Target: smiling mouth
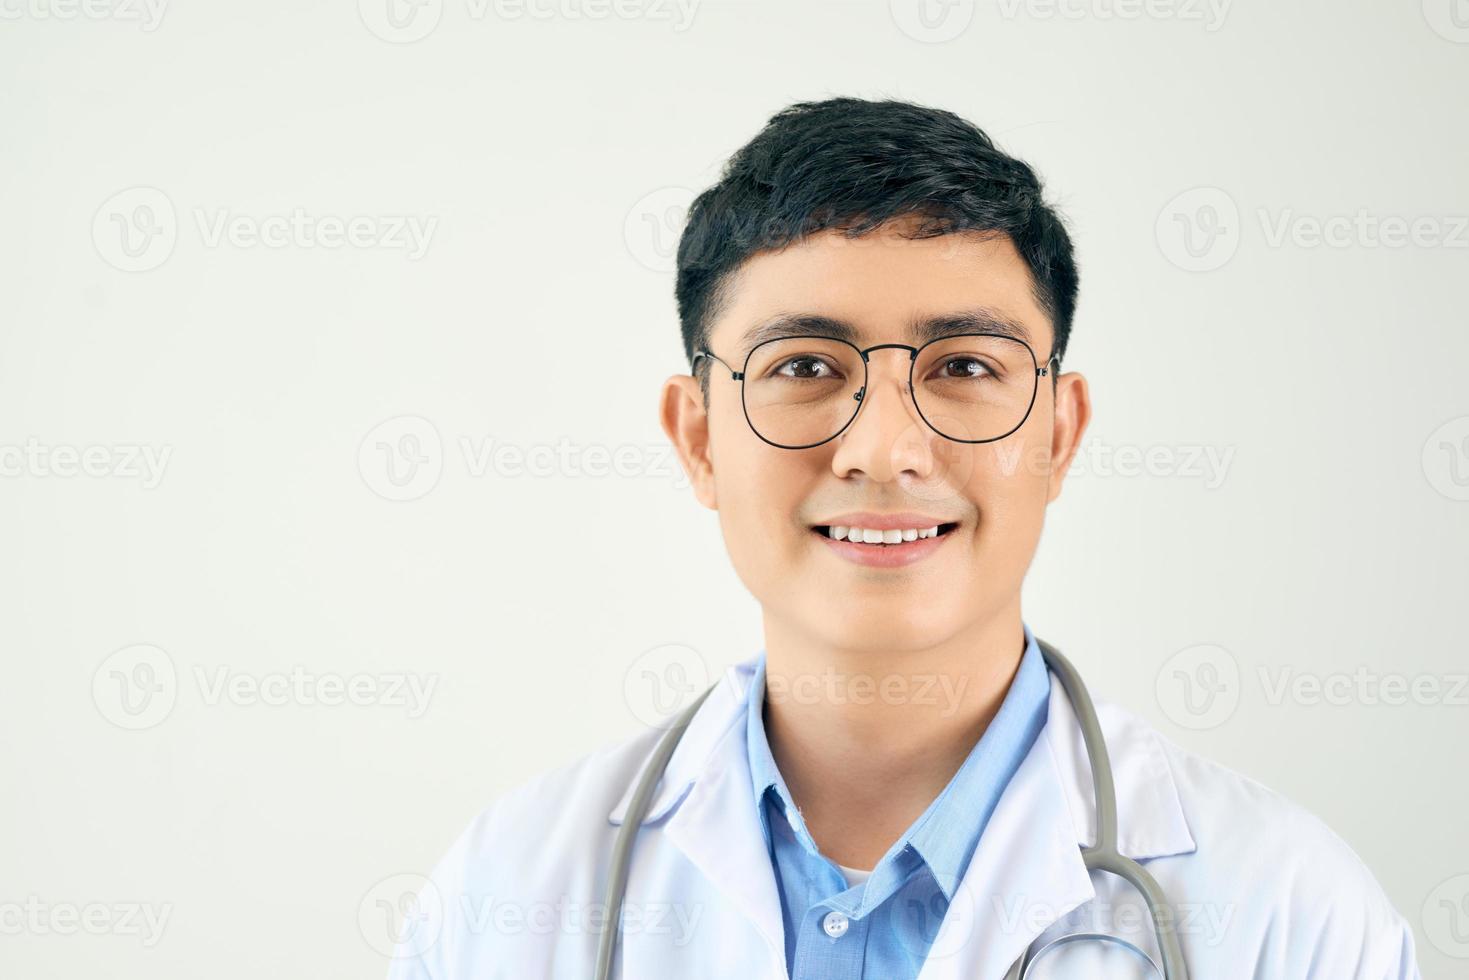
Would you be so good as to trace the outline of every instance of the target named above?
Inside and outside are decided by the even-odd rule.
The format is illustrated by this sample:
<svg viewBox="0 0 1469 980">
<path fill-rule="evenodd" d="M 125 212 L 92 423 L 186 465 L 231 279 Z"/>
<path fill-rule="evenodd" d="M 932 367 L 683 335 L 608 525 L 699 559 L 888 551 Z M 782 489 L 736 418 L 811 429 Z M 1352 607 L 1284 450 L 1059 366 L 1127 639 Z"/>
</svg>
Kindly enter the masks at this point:
<svg viewBox="0 0 1469 980">
<path fill-rule="evenodd" d="M 928 528 L 917 528 L 878 530 L 828 525 L 816 525 L 811 527 L 812 532 L 824 538 L 847 541 L 876 548 L 885 548 L 904 544 L 913 541 L 942 536 L 950 532 L 958 526 L 957 522 L 939 524 Z"/>
</svg>

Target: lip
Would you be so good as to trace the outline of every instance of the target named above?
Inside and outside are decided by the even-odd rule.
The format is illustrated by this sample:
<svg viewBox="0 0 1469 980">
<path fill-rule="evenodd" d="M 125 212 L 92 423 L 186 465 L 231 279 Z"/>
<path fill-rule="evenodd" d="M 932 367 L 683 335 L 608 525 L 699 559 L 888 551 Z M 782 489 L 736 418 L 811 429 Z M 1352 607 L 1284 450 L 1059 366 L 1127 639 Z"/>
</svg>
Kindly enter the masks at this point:
<svg viewBox="0 0 1469 980">
<path fill-rule="evenodd" d="M 921 529 L 958 521 L 915 512 L 907 512 L 891 514 L 883 514 L 872 512 L 849 512 L 814 522 L 812 526 L 853 526 L 878 530 L 916 528 Z"/>
</svg>

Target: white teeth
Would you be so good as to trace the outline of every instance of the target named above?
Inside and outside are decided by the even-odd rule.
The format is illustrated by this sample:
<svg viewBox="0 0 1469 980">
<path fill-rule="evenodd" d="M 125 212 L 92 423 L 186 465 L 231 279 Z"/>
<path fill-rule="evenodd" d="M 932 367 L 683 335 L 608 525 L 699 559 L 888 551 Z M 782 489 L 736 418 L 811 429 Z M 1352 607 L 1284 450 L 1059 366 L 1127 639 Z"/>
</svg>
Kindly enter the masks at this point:
<svg viewBox="0 0 1469 980">
<path fill-rule="evenodd" d="M 938 525 L 926 528 L 888 529 L 875 529 L 835 525 L 828 527 L 828 536 L 833 539 L 872 544 L 894 544 L 938 536 Z"/>
</svg>

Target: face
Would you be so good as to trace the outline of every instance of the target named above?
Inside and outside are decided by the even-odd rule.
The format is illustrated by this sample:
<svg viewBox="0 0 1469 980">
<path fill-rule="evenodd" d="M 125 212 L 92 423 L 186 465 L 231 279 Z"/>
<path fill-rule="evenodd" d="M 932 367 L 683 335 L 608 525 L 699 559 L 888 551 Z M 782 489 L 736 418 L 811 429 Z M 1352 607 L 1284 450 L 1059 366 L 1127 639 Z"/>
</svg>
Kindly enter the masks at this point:
<svg viewBox="0 0 1469 980">
<path fill-rule="evenodd" d="M 766 627 L 809 642 L 873 651 L 928 649 L 1019 613 L 1020 586 L 1038 543 L 1046 507 L 1054 498 L 1090 415 L 1084 378 L 1074 374 L 1038 377 L 1033 405 L 1023 425 L 1002 440 L 980 444 L 955 443 L 928 426 L 908 392 L 910 352 L 894 348 L 870 352 L 864 391 L 852 420 L 837 438 L 813 448 L 781 449 L 759 438 L 745 418 L 740 385 L 720 363 L 709 363 L 710 393 L 707 413 L 695 378 L 679 374 L 665 384 L 661 417 L 701 503 L 717 512 L 733 566 L 765 611 Z M 1038 365 L 1052 353 L 1052 324 L 1033 298 L 1030 272 L 1007 236 L 949 235 L 925 239 L 904 238 L 905 224 L 890 224 L 856 240 L 826 231 L 778 252 L 756 254 L 737 272 L 726 304 L 710 327 L 709 349 L 738 372 L 751 345 L 743 340 L 747 331 L 790 316 L 815 317 L 850 328 L 857 348 L 886 343 L 923 344 L 920 324 L 982 314 L 1027 334 Z M 940 528 L 940 534 L 895 544 L 871 544 L 832 539 L 832 525 L 868 527 L 871 531 Z M 946 369 L 967 375 L 981 369 L 967 365 Z M 797 372 L 825 371 L 809 362 Z"/>
</svg>

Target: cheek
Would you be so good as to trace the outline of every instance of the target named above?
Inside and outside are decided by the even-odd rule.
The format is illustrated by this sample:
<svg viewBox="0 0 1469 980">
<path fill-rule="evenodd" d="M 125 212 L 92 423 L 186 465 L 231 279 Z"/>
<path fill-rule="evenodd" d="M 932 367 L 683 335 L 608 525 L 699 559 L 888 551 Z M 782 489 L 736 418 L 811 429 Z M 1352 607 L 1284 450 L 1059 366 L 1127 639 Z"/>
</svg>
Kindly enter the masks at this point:
<svg viewBox="0 0 1469 980">
<path fill-rule="evenodd" d="M 1038 538 L 1043 521 L 1050 478 L 1050 447 L 1047 441 L 1012 438 L 979 449 L 974 455 L 968 489 L 980 512 L 979 541 L 1029 550 Z"/>
<path fill-rule="evenodd" d="M 788 509 L 781 509 L 775 501 L 762 501 L 758 488 L 744 484 L 727 486 L 721 481 L 721 500 L 726 502 L 719 508 L 719 520 L 729 563 L 747 591 L 763 605 L 777 604 L 782 589 L 792 580 L 795 562 L 789 526 L 776 526 Z"/>
<path fill-rule="evenodd" d="M 737 425 L 712 429 L 713 459 L 719 521 L 731 563 L 748 589 L 758 596 L 769 591 L 769 584 L 790 570 L 792 551 L 800 542 L 792 535 L 807 486 L 800 460 L 793 454 L 768 446 L 751 433 L 741 415 Z"/>
</svg>

